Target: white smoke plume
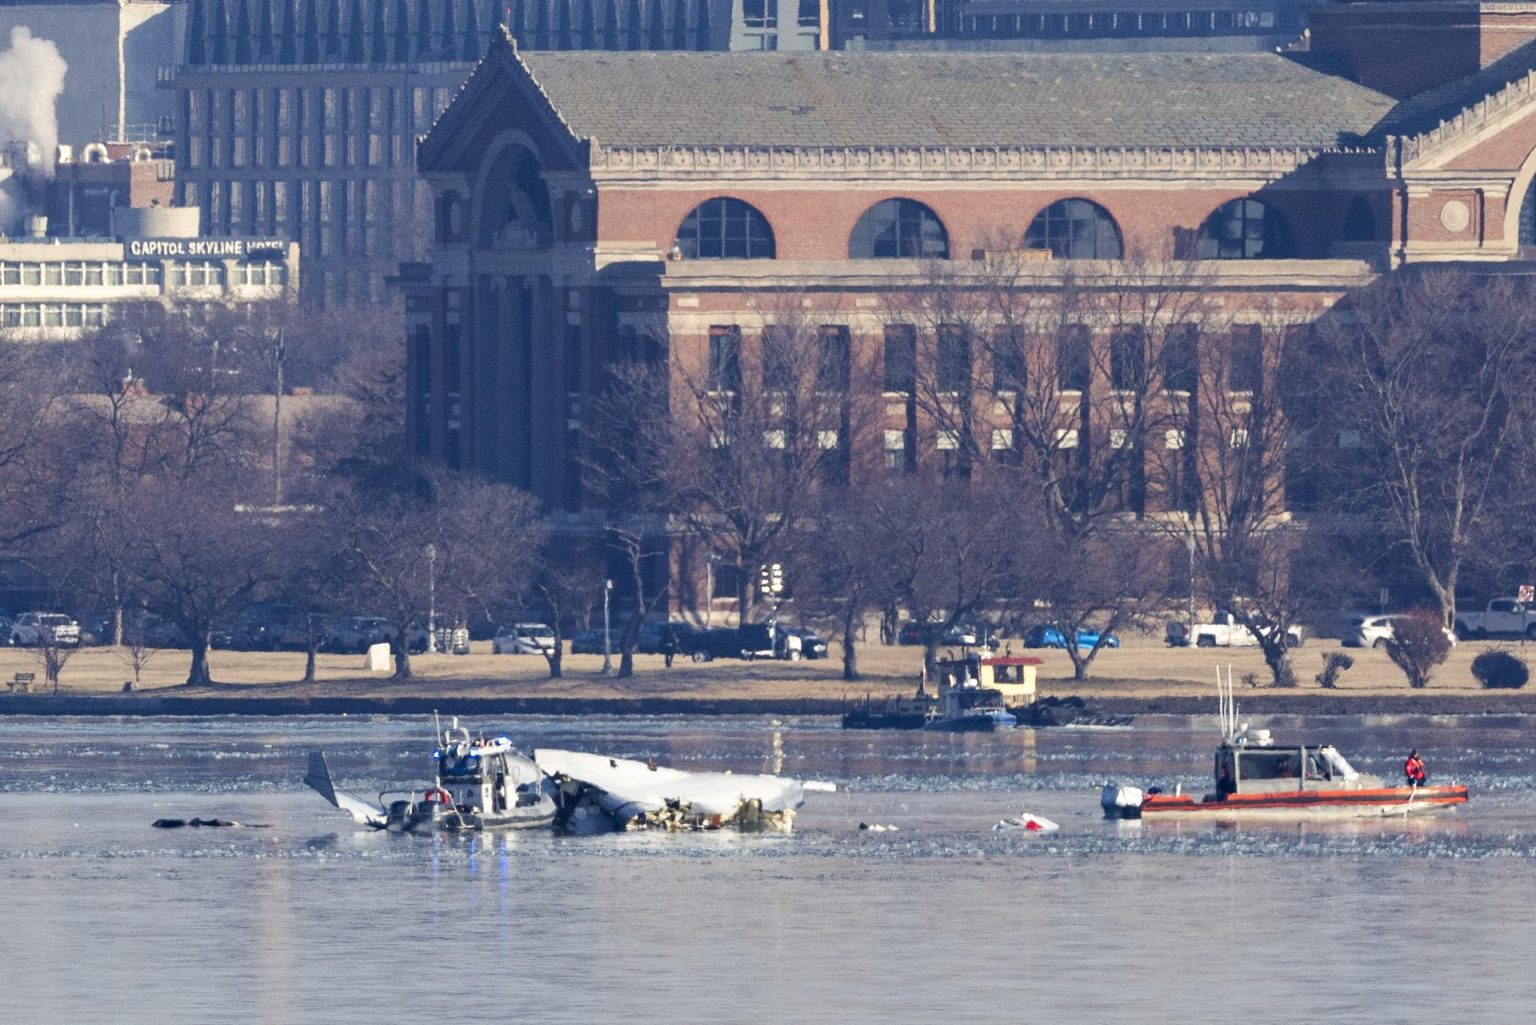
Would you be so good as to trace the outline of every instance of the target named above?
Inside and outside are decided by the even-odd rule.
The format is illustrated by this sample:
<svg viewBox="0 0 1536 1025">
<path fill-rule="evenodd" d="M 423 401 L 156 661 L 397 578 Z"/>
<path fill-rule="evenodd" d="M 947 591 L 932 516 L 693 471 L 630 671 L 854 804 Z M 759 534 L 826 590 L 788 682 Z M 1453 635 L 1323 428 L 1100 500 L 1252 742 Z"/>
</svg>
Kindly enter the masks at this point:
<svg viewBox="0 0 1536 1025">
<path fill-rule="evenodd" d="M 9 50 L 0 50 L 0 145 L 14 152 L 11 171 L 19 176 L 29 172 L 52 176 L 58 139 L 55 104 L 63 89 L 67 66 L 53 41 L 34 37 L 28 27 L 18 26 L 11 30 Z M 0 182 L 0 230 L 7 226 L 16 212 L 18 181 L 11 179 Z"/>
</svg>

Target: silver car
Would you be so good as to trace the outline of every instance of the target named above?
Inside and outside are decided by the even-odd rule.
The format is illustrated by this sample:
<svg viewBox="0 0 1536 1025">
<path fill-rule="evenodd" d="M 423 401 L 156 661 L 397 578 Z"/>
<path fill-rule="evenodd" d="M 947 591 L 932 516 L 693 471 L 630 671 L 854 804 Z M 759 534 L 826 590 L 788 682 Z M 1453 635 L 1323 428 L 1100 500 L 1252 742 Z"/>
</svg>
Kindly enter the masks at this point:
<svg viewBox="0 0 1536 1025">
<path fill-rule="evenodd" d="M 80 628 L 78 623 L 70 617 L 61 613 L 47 612 L 24 612 L 17 616 L 9 628 L 8 643 L 12 646 L 37 646 L 48 644 L 64 647 L 72 647 L 80 644 Z"/>
<path fill-rule="evenodd" d="M 1352 619 L 1341 640 L 1342 645 L 1346 647 L 1383 649 L 1393 636 L 1393 622 L 1401 614 L 1386 614 L 1370 616 L 1358 616 Z M 1447 630 L 1446 634 L 1452 645 L 1456 643 L 1455 635 Z"/>
</svg>

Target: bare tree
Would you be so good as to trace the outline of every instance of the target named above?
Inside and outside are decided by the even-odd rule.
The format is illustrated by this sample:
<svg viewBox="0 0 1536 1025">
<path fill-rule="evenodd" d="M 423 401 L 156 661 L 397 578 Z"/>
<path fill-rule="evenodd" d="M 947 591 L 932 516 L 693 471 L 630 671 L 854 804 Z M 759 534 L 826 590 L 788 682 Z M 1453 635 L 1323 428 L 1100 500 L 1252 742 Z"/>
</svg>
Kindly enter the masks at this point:
<svg viewBox="0 0 1536 1025">
<path fill-rule="evenodd" d="M 229 480 L 197 474 L 178 480 L 174 487 L 138 488 L 123 511 L 133 586 L 144 595 L 149 606 L 177 625 L 191 641 L 191 662 L 186 683 L 194 685 L 212 683 L 208 660 L 209 638 L 214 624 L 246 605 L 269 578 L 273 563 L 271 524 L 239 505 L 240 490 Z"/>
<path fill-rule="evenodd" d="M 1037 615 L 1041 607 L 1075 639 L 1075 629 L 1092 625 L 1107 633 L 1154 604 L 1167 582 L 1159 567 L 1161 519 L 1182 500 L 1158 475 L 1158 450 L 1187 413 L 1187 396 L 1195 369 L 1194 341 L 1217 310 L 1193 265 L 1175 261 L 1128 260 L 1115 272 L 1083 280 L 1058 265 L 1002 245 L 970 263 L 937 264 L 923 280 L 887 298 L 887 349 L 904 343 L 917 353 L 905 381 L 888 372 L 887 391 L 906 392 L 908 447 L 920 432 L 933 431 L 932 459 L 947 477 L 965 479 L 981 467 L 1029 525 L 1028 537 L 1037 554 L 1007 596 L 1017 617 Z M 1068 644 L 1076 677 L 1082 680 L 1101 646 L 1084 649 Z"/>
<path fill-rule="evenodd" d="M 865 527 L 873 544 L 883 553 L 881 578 L 875 586 L 892 591 L 915 620 L 930 624 L 925 647 L 925 666 L 932 671 L 943 633 L 996 607 L 1015 585 L 1018 569 L 1016 557 L 1019 518 L 1006 493 L 984 479 L 971 488 L 942 487 L 937 480 L 898 481 L 870 496 Z"/>
<path fill-rule="evenodd" d="M 414 491 L 379 494 L 371 491 L 346 492 L 335 497 L 332 508 L 344 531 L 345 575 L 352 596 L 390 619 L 396 680 L 411 677 L 409 636 L 425 624 L 430 608 L 442 609 L 451 617 L 466 619 L 471 608 L 500 602 L 527 587 L 533 578 L 535 554 L 545 541 L 547 527 L 532 497 L 513 487 L 443 470 L 425 473 Z"/>
<path fill-rule="evenodd" d="M 1333 458 L 1347 461 L 1352 472 L 1329 482 L 1337 508 L 1345 514 L 1370 517 L 1390 525 L 1389 542 L 1406 554 L 1447 626 L 1454 622 L 1457 589 L 1469 561 L 1481 552 L 1491 558 L 1515 555 L 1505 545 L 1516 536 L 1504 527 L 1508 517 L 1493 515 L 1501 503 L 1520 500 L 1530 473 L 1528 451 L 1536 386 L 1536 315 L 1527 285 L 1508 276 L 1429 271 L 1394 275 L 1356 293 L 1318 325 L 1306 350 L 1305 372 L 1289 380 L 1295 413 L 1315 435 L 1339 440 Z"/>
<path fill-rule="evenodd" d="M 606 579 L 603 568 L 590 550 L 572 546 L 562 538 L 554 538 L 541 555 L 533 592 L 549 614 L 549 624 L 554 634 L 554 647 L 545 655 L 551 679 L 563 676 L 563 657 L 566 624 L 580 621 L 583 625 L 593 603 L 593 596 L 601 593 Z"/>
<path fill-rule="evenodd" d="M 824 621 L 834 625 L 842 647 L 842 679 L 859 680 L 857 648 L 865 613 L 881 604 L 887 588 L 885 572 L 887 553 L 878 542 L 870 515 L 885 483 L 874 481 L 856 485 L 845 493 L 827 494 L 813 517 L 815 527 L 805 531 L 788 564 L 796 609 L 802 618 L 811 622 Z"/>
<path fill-rule="evenodd" d="M 1187 417 L 1161 451 L 1164 479 L 1184 481 L 1183 496 L 1190 513 L 1186 522 L 1168 521 L 1170 541 L 1182 540 L 1191 547 L 1198 571 L 1194 585 L 1213 604 L 1228 611 L 1256 637 L 1275 686 L 1294 687 L 1296 680 L 1290 657 L 1292 630 L 1303 616 L 1310 591 L 1297 583 L 1313 583 L 1317 578 L 1293 572 L 1308 558 L 1310 537 L 1291 517 L 1285 505 L 1285 477 L 1291 425 L 1281 404 L 1277 378 L 1285 352 L 1286 324 L 1268 323 L 1228 324 L 1200 339 L 1199 372 L 1189 392 Z"/>
</svg>

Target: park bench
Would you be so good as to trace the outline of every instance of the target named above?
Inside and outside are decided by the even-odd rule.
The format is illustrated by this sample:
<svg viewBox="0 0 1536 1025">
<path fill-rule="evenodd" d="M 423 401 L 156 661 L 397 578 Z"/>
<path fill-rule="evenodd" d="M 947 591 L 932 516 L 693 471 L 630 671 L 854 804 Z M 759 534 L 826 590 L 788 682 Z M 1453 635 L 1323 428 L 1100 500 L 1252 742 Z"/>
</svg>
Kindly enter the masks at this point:
<svg viewBox="0 0 1536 1025">
<path fill-rule="evenodd" d="M 30 692 L 35 678 L 35 674 L 30 672 L 18 672 L 14 674 L 13 680 L 7 683 L 7 689 L 16 692 Z"/>
</svg>

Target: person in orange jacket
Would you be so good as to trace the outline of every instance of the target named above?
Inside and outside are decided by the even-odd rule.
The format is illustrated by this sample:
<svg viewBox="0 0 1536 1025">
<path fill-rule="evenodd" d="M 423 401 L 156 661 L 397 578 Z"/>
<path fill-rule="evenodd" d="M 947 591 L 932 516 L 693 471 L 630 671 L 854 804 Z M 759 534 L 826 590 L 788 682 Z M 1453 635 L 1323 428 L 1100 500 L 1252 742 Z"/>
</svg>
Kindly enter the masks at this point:
<svg viewBox="0 0 1536 1025">
<path fill-rule="evenodd" d="M 1404 763 L 1404 772 L 1407 782 L 1413 786 L 1423 786 L 1427 781 L 1427 775 L 1423 763 L 1415 747 L 1411 751 Z"/>
</svg>

